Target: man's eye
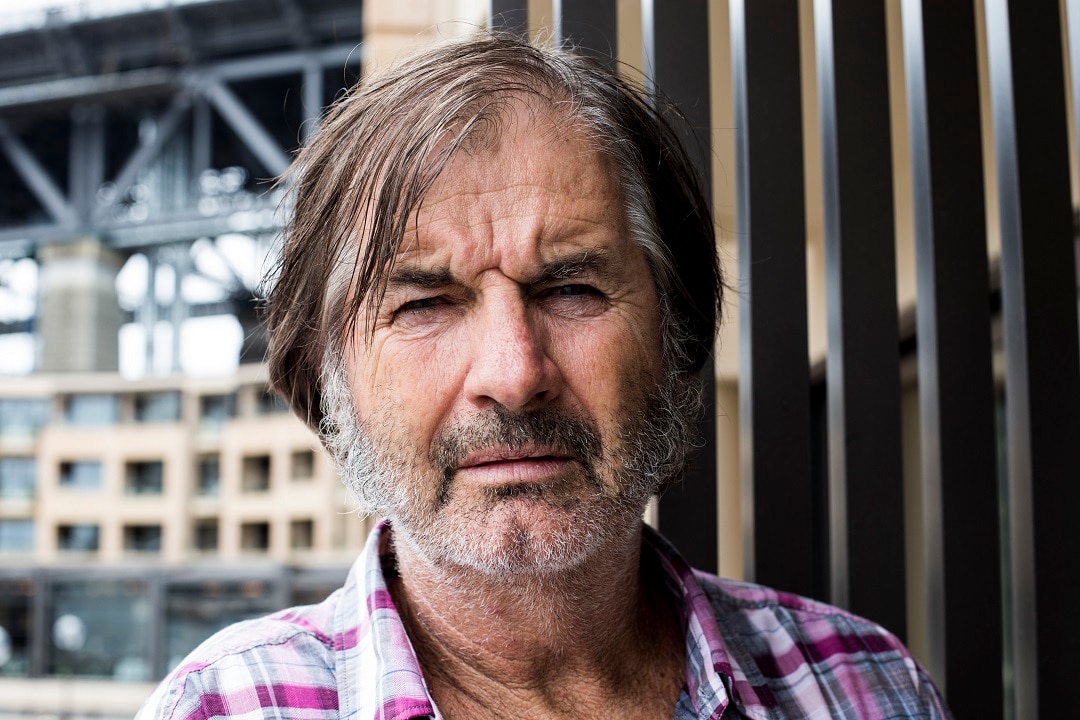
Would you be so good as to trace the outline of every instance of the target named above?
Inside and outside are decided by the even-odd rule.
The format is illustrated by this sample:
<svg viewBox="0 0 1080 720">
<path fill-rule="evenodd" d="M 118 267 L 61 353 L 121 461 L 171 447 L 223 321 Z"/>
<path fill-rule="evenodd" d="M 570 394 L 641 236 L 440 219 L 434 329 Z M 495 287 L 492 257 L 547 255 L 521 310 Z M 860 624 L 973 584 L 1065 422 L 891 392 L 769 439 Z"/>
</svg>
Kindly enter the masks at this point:
<svg viewBox="0 0 1080 720">
<path fill-rule="evenodd" d="M 445 303 L 445 299 L 440 296 L 434 296 L 414 300 L 406 302 L 399 306 L 395 312 L 395 314 L 415 312 L 427 310 L 438 306 Z"/>
<path fill-rule="evenodd" d="M 550 294 L 556 296 L 562 297 L 567 296 L 587 296 L 599 294 L 597 290 L 591 286 L 583 284 L 569 284 L 555 287 L 551 289 Z"/>
</svg>

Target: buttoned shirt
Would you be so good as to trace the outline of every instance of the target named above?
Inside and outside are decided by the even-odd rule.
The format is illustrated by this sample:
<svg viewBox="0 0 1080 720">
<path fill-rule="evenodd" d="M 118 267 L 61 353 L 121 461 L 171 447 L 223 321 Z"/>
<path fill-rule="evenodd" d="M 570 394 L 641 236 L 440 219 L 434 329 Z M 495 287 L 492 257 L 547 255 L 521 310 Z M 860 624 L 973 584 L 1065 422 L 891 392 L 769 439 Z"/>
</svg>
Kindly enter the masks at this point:
<svg viewBox="0 0 1080 720">
<path fill-rule="evenodd" d="M 721 579 L 692 569 L 666 540 L 646 526 L 642 538 L 642 553 L 655 553 L 685 623 L 686 682 L 672 714 L 675 720 L 735 718 L 940 718 L 949 716 L 934 685 L 899 640 L 878 625 L 834 607 L 756 585 Z M 343 586 L 320 604 L 296 608 L 230 626 L 203 643 L 165 679 L 140 710 L 137 719 L 195 720 L 232 716 L 316 719 L 395 720 L 442 717 L 428 690 L 421 667 L 387 586 L 397 579 L 391 528 L 384 523 L 374 529 Z"/>
</svg>

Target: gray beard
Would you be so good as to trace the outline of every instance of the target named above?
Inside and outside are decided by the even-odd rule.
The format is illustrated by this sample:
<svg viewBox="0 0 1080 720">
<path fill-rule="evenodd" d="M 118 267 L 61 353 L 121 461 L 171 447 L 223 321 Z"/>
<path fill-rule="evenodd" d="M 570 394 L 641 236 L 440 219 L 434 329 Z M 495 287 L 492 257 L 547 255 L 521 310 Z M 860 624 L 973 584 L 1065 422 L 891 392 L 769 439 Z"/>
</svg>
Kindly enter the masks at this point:
<svg viewBox="0 0 1080 720">
<path fill-rule="evenodd" d="M 344 483 L 358 501 L 360 513 L 385 516 L 394 528 L 395 542 L 404 544 L 432 563 L 465 567 L 487 574 L 555 573 L 577 567 L 601 548 L 637 529 L 646 501 L 682 475 L 696 436 L 696 419 L 700 411 L 700 393 L 697 383 L 671 373 L 648 393 L 649 381 L 626 382 L 623 408 L 616 441 L 604 446 L 598 426 L 589 418 L 554 408 L 512 414 L 500 406 L 443 429 L 434 439 L 425 466 L 403 439 L 373 438 L 357 418 L 342 361 L 327 360 L 323 375 L 323 441 L 336 462 Z M 512 495 L 532 495 L 574 515 L 574 522 L 553 537 L 537 538 L 524 523 L 503 530 L 500 542 L 462 531 L 462 519 L 450 520 L 440 511 L 452 499 L 454 467 L 474 449 L 499 446 L 515 450 L 530 444 L 551 448 L 580 461 L 588 497 L 573 498 L 536 484 L 488 491 L 478 517 Z M 374 427 L 393 427 L 392 417 L 400 409 L 388 408 L 377 418 Z M 422 490 L 431 485 L 433 472 L 439 477 L 435 506 Z"/>
</svg>

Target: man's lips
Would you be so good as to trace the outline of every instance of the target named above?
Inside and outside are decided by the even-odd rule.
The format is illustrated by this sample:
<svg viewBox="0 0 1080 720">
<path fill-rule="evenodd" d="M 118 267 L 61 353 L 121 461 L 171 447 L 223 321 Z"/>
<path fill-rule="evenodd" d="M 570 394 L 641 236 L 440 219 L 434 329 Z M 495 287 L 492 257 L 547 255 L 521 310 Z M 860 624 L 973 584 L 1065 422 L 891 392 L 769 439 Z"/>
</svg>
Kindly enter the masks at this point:
<svg viewBox="0 0 1080 720">
<path fill-rule="evenodd" d="M 500 485 L 541 482 L 562 470 L 566 465 L 574 460 L 574 456 L 553 448 L 527 447 L 522 449 L 498 448 L 488 448 L 475 451 L 469 454 L 454 468 L 457 475 L 483 484 Z"/>
</svg>

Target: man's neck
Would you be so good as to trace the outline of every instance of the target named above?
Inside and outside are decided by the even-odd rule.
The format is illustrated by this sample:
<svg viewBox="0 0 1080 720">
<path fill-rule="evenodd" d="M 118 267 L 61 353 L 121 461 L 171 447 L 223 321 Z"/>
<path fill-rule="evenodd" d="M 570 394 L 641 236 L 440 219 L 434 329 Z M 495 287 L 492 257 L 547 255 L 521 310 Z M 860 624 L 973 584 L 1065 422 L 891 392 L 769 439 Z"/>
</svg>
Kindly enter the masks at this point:
<svg viewBox="0 0 1080 720">
<path fill-rule="evenodd" d="M 669 718 L 685 679 L 685 642 L 681 619 L 664 587 L 662 572 L 651 553 L 642 557 L 639 532 L 623 540 L 628 546 L 605 549 L 571 572 L 543 575 L 493 576 L 461 568 L 434 567 L 410 552 L 405 542 L 396 546 L 400 579 L 389 586 L 438 707 L 446 718 L 523 717 L 535 718 L 586 717 Z"/>
</svg>

